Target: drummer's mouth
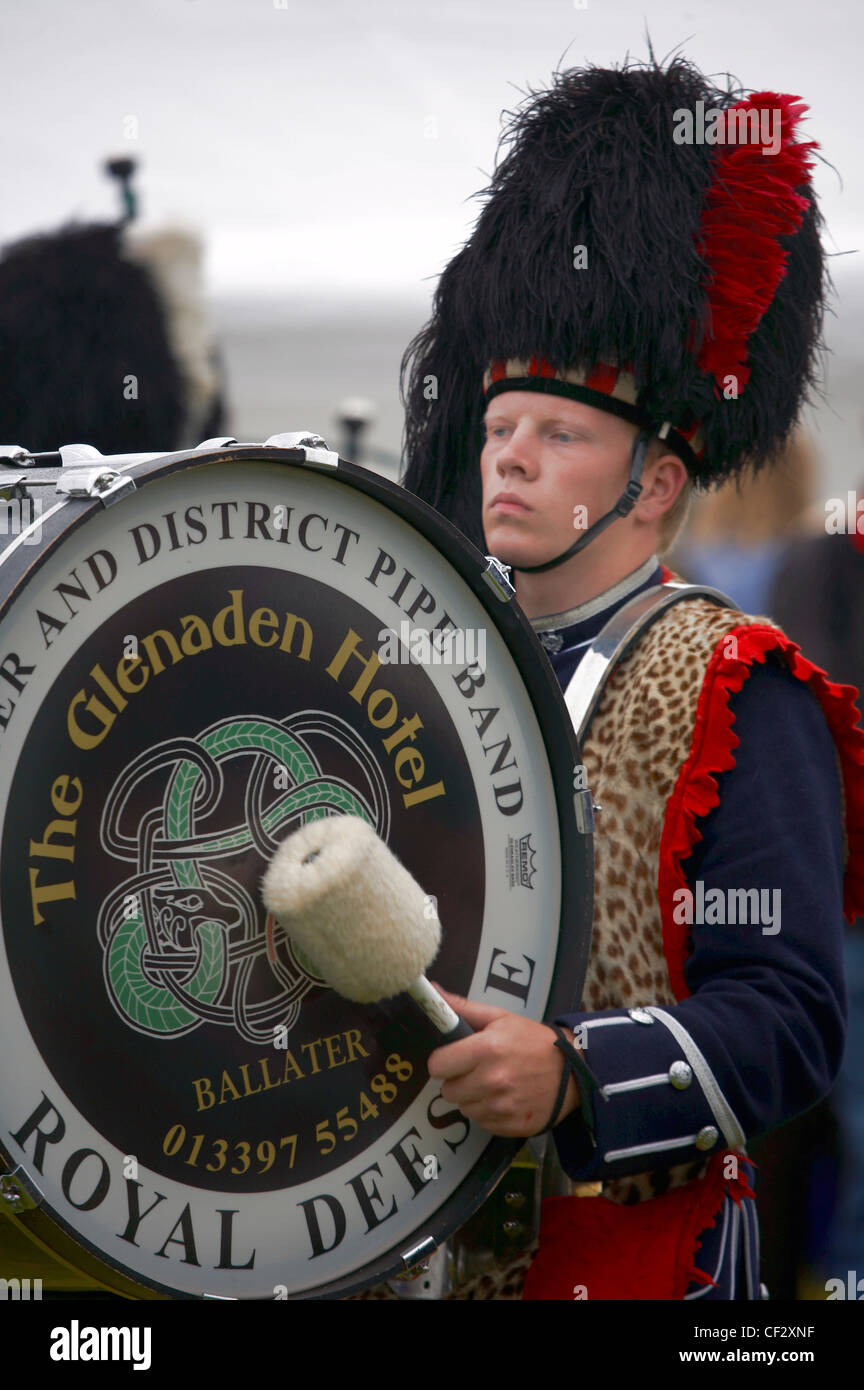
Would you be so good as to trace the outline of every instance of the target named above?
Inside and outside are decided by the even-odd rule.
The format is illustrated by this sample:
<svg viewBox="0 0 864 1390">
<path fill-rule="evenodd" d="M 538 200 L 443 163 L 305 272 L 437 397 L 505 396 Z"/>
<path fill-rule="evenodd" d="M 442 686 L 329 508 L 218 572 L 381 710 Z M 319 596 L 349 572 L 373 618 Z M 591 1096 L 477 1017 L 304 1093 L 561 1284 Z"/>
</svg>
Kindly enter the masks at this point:
<svg viewBox="0 0 864 1390">
<path fill-rule="evenodd" d="M 528 512 L 532 510 L 518 495 L 505 492 L 501 492 L 494 497 L 489 505 L 489 511 L 494 511 L 517 514 L 521 512 Z"/>
</svg>

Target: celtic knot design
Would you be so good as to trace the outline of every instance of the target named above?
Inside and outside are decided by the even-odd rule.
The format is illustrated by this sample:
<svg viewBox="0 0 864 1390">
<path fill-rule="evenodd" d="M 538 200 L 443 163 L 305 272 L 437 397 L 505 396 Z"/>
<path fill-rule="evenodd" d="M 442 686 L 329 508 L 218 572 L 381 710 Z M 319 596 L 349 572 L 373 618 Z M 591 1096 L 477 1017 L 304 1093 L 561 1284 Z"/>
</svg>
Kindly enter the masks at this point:
<svg viewBox="0 0 864 1390">
<path fill-rule="evenodd" d="M 265 915 L 237 875 L 236 864 L 248 855 L 253 878 L 287 835 L 306 822 L 333 814 L 362 815 L 386 841 L 389 830 L 389 803 L 382 771 L 365 741 L 341 717 L 306 709 L 279 722 L 255 715 L 222 719 L 193 738 L 168 739 L 143 752 L 118 776 L 107 797 L 100 824 L 100 841 L 106 853 L 135 867 L 102 901 L 97 926 L 108 994 L 117 1012 L 133 1029 L 162 1039 L 187 1034 L 205 1022 L 233 1027 L 245 1040 L 272 1042 L 274 1026 L 294 1026 L 305 994 L 321 981 L 278 925 Z M 351 762 L 351 781 L 323 769 L 337 751 L 339 766 Z M 229 804 L 235 816 L 242 801 L 243 820 L 225 824 Z"/>
</svg>

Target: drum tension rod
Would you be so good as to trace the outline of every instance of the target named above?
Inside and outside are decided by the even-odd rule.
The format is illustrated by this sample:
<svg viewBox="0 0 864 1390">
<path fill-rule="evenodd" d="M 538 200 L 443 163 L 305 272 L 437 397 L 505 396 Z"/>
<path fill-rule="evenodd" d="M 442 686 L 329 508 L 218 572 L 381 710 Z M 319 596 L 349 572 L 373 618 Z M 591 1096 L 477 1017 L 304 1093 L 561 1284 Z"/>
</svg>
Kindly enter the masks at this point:
<svg viewBox="0 0 864 1390">
<path fill-rule="evenodd" d="M 0 464 L 10 467 L 56 467 L 62 465 L 62 459 L 59 451 L 52 451 L 32 453 L 19 444 L 0 445 Z"/>
</svg>

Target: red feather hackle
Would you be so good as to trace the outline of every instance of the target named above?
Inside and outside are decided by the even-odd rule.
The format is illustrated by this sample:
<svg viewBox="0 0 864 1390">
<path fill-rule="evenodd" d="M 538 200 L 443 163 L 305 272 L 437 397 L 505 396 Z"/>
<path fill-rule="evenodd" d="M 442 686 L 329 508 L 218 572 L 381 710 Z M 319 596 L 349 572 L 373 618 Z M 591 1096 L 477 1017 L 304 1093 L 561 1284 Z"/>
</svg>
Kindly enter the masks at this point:
<svg viewBox="0 0 864 1390">
<path fill-rule="evenodd" d="M 813 162 L 809 155 L 817 143 L 795 141 L 797 126 L 807 107 L 797 96 L 760 91 L 726 111 L 780 111 L 781 144 L 777 154 L 764 153 L 761 143 L 733 143 L 718 145 L 715 169 L 700 221 L 699 248 L 711 270 L 706 286 L 711 320 L 697 362 L 722 387 L 727 376 L 735 376 L 739 393 L 750 377 L 750 368 L 746 365 L 748 341 L 771 302 L 785 272 L 788 256 L 777 238 L 797 232 L 809 202 L 794 190 L 809 182 Z"/>
</svg>

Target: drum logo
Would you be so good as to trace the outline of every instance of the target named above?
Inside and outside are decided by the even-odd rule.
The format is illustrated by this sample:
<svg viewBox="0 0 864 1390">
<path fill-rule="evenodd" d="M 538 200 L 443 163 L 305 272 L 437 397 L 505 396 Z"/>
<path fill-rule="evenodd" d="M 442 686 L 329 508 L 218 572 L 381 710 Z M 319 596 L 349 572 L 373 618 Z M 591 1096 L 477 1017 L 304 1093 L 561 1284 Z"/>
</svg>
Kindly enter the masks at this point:
<svg viewBox="0 0 864 1390">
<path fill-rule="evenodd" d="M 508 835 L 505 852 L 506 872 L 508 885 L 511 889 L 517 885 L 530 889 L 534 887 L 533 880 L 536 873 L 535 857 L 537 852 L 531 842 L 531 832 L 516 838 Z"/>
</svg>

